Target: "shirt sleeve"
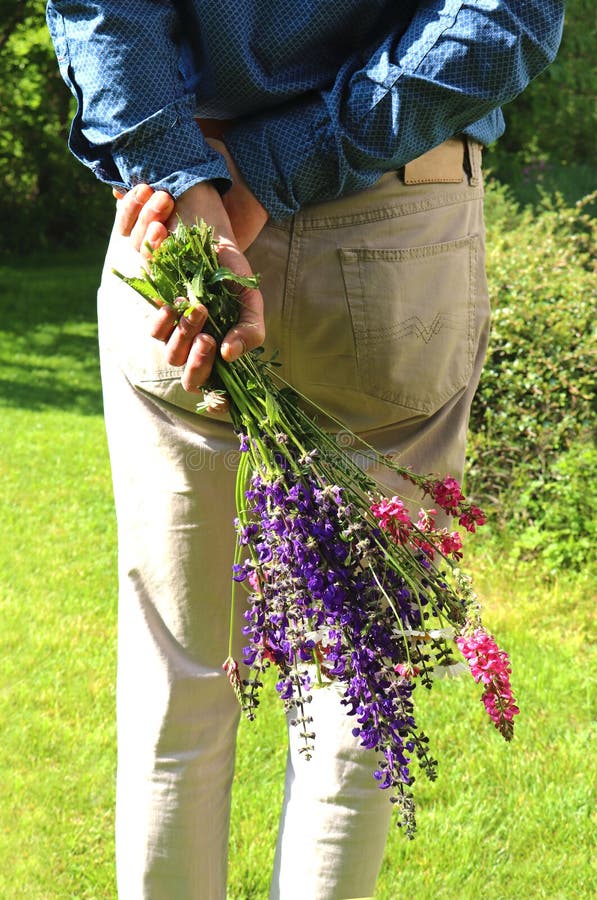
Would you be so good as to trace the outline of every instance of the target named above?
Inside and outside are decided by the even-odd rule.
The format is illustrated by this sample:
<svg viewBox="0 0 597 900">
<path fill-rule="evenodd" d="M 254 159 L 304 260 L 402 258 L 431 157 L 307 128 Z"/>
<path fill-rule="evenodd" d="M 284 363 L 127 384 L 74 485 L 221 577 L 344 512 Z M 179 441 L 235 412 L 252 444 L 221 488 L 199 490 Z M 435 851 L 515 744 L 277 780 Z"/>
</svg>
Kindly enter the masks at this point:
<svg viewBox="0 0 597 900">
<path fill-rule="evenodd" d="M 195 97 L 185 86 L 180 70 L 179 52 L 176 36 L 179 25 L 173 5 L 155 0 L 105 0 L 101 3 L 84 0 L 51 0 L 47 5 L 47 20 L 62 76 L 77 100 L 78 109 L 71 128 L 69 143 L 71 151 L 102 180 L 115 186 L 129 188 L 141 182 L 166 190 L 176 197 L 193 184 L 205 180 L 212 180 L 221 191 L 232 183 L 223 157 L 209 147 L 194 119 Z M 172 160 L 176 160 L 176 170 L 172 171 Z"/>
<path fill-rule="evenodd" d="M 474 124 L 519 94 L 554 58 L 561 39 L 564 0 L 431 0 L 422 3 L 404 35 L 389 35 L 379 45 L 349 59 L 326 90 L 303 97 L 267 113 L 242 120 L 225 135 L 228 148 L 255 195 L 275 220 L 285 218 L 311 202 L 333 199 L 371 186 L 384 172 L 396 169 L 457 133 L 470 129 L 475 134 Z"/>
</svg>

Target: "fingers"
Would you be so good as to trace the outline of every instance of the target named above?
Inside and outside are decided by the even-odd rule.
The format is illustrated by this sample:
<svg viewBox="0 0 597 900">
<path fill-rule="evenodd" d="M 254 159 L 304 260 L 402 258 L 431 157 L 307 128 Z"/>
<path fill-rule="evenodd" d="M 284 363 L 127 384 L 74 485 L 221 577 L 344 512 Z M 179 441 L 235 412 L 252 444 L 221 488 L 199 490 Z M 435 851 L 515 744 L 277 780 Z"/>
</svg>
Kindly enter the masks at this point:
<svg viewBox="0 0 597 900">
<path fill-rule="evenodd" d="M 165 343 L 165 358 L 171 366 L 185 367 L 181 379 L 184 389 L 191 392 L 199 392 L 203 384 L 208 380 L 216 355 L 217 345 L 215 339 L 201 331 L 207 319 L 207 308 L 200 306 L 193 309 L 189 316 L 181 316 L 177 324 L 175 311 L 165 307 L 156 314 L 151 333 L 153 337 Z"/>
<path fill-rule="evenodd" d="M 174 199 L 164 191 L 157 191 L 145 203 L 138 213 L 136 221 L 130 233 L 130 238 L 135 249 L 139 250 L 144 247 L 147 240 L 156 246 L 156 229 L 161 232 L 160 243 L 168 233 L 164 224 L 170 217 L 174 208 Z M 153 234 L 147 235 L 150 225 L 153 230 Z"/>
<path fill-rule="evenodd" d="M 141 184 L 126 193 L 114 192 L 118 200 L 116 218 L 116 227 L 120 234 L 124 236 L 129 236 L 136 222 L 143 207 L 152 195 L 153 191 L 149 185 Z"/>
<path fill-rule="evenodd" d="M 150 223 L 148 227 L 140 248 L 140 252 L 143 257 L 148 260 L 151 258 L 153 252 L 167 237 L 169 233 L 168 227 L 160 222 L 156 221 Z"/>
<path fill-rule="evenodd" d="M 223 359 L 227 362 L 233 362 L 243 354 L 262 345 L 265 338 L 265 329 L 263 319 L 263 306 L 261 295 L 258 291 L 252 291 L 251 294 L 257 294 L 255 298 L 251 297 L 245 302 L 239 323 L 228 332 L 222 341 L 221 352 Z"/>
<path fill-rule="evenodd" d="M 177 325 L 177 319 L 178 317 L 173 309 L 164 305 L 155 315 L 150 333 L 152 337 L 167 344 Z"/>
<path fill-rule="evenodd" d="M 174 208 L 174 200 L 167 192 L 163 191 L 154 192 L 150 185 L 140 184 L 128 192 L 117 202 L 116 227 L 119 233 L 125 236 L 129 236 L 136 250 L 141 250 L 148 241 L 154 248 L 159 245 L 168 233 L 165 224 L 172 215 Z"/>
<path fill-rule="evenodd" d="M 163 308 L 156 313 L 151 331 L 151 335 L 165 344 L 165 358 L 170 365 L 184 368 L 181 381 L 185 390 L 197 393 L 209 378 L 217 354 L 217 343 L 213 337 L 202 332 L 208 313 L 204 305 L 193 309 L 189 316 L 181 316 L 177 324 L 175 311 L 170 308 Z M 221 356 L 228 362 L 232 362 L 244 353 L 261 345 L 265 336 L 263 317 L 263 304 L 261 294 L 258 290 L 244 290 L 239 297 L 242 307 L 239 323 L 226 334 L 221 347 Z"/>
<path fill-rule="evenodd" d="M 233 362 L 246 352 L 255 349 L 263 344 L 265 337 L 264 310 L 262 294 L 259 290 L 244 288 L 239 293 L 240 312 L 238 322 L 224 337 L 221 347 L 221 355 L 226 362 Z M 222 263 L 240 274 L 252 275 L 248 262 L 244 256 L 237 251 L 232 255 L 232 251 L 227 248 L 220 252 L 219 256 Z"/>
<path fill-rule="evenodd" d="M 207 318 L 207 308 L 199 307 L 192 310 L 189 316 L 182 315 L 166 344 L 166 359 L 172 366 L 184 366 L 189 360 L 194 342 L 198 338 Z"/>
<path fill-rule="evenodd" d="M 188 355 L 186 364 L 181 379 L 184 389 L 189 392 L 199 392 L 209 377 L 216 358 L 217 348 L 216 340 L 210 335 L 199 333 L 192 342 Z"/>
</svg>

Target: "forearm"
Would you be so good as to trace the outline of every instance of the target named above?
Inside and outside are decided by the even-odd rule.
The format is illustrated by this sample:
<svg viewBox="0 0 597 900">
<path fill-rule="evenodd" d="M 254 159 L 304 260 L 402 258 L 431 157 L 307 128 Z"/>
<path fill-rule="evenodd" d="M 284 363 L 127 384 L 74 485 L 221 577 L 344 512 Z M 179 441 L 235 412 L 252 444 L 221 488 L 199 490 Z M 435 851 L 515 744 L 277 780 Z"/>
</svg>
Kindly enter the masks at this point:
<svg viewBox="0 0 597 900">
<path fill-rule="evenodd" d="M 63 78 L 78 101 L 79 108 L 73 124 L 70 142 L 71 149 L 100 179 L 116 186 L 129 187 L 139 182 L 146 182 L 177 197 L 198 181 L 211 180 L 221 188 L 228 186 L 230 178 L 222 157 L 208 146 L 194 120 L 195 96 L 186 89 L 180 70 L 176 33 L 179 26 L 173 3 L 140 0 L 91 2 L 87 0 L 50 0 L 47 9 L 48 23 Z"/>
</svg>

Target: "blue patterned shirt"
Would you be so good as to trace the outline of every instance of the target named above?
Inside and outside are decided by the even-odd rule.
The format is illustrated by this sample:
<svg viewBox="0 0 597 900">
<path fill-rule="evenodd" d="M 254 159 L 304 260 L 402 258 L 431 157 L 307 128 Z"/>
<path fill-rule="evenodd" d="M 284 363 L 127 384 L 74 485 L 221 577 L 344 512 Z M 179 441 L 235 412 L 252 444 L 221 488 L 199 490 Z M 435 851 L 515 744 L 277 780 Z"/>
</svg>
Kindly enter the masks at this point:
<svg viewBox="0 0 597 900">
<path fill-rule="evenodd" d="M 222 157 L 207 145 L 195 121 L 195 116 L 235 120 L 225 137 L 228 148 L 256 196 L 276 220 L 314 202 L 336 198 L 369 187 L 385 172 L 397 168 L 461 131 L 485 144 L 494 140 L 504 131 L 500 106 L 520 93 L 554 58 L 561 38 L 564 0 L 286 0 L 51 0 L 47 7 L 48 21 L 62 75 L 80 104 L 70 134 L 70 149 L 104 181 L 126 189 L 143 180 L 176 196 L 199 181 L 211 179 L 223 190 L 231 181 Z"/>
</svg>

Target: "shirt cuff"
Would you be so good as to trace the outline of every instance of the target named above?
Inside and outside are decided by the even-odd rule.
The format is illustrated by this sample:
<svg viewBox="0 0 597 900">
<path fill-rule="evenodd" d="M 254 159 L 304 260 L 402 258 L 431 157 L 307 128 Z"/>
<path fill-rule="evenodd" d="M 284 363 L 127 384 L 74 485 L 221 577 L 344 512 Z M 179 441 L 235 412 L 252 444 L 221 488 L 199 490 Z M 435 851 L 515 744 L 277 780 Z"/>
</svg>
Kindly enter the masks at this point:
<svg viewBox="0 0 597 900">
<path fill-rule="evenodd" d="M 91 166 L 98 178 L 116 185 L 114 167 L 120 174 L 122 185 L 129 188 L 141 182 L 150 184 L 154 189 L 168 191 L 175 199 L 195 183 L 207 180 L 212 181 L 221 193 L 227 190 L 232 181 L 223 157 L 207 144 L 194 118 L 189 118 L 189 100 L 185 98 L 165 108 L 114 139 L 110 146 L 113 165 L 106 166 L 101 159 L 94 161 Z"/>
</svg>

